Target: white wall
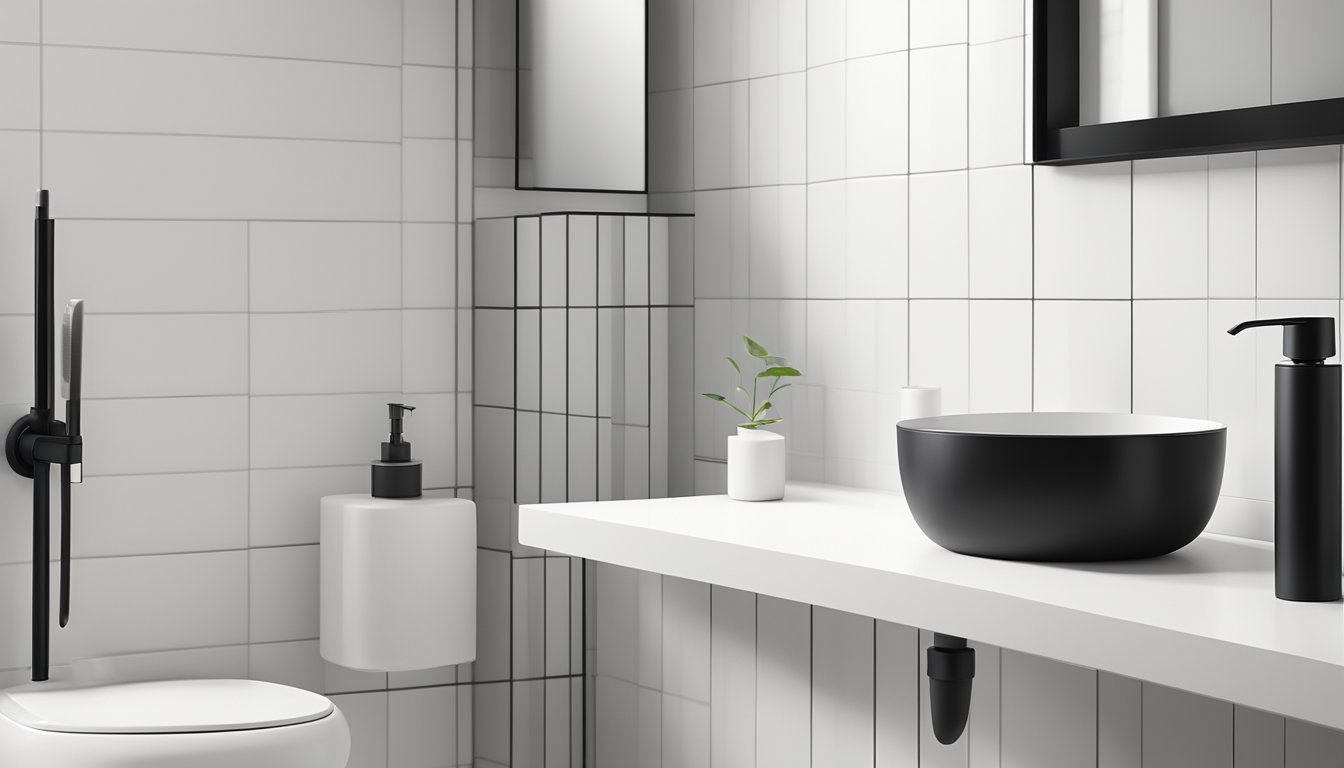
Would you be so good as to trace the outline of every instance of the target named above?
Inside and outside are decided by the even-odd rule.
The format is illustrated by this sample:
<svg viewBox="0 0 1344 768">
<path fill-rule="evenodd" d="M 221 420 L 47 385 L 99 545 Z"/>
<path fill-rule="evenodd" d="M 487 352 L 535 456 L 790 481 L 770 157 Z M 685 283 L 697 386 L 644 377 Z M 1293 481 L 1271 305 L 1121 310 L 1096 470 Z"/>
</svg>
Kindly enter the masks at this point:
<svg viewBox="0 0 1344 768">
<path fill-rule="evenodd" d="M 947 411 L 1096 409 L 1210 417 L 1230 424 L 1226 500 L 1212 528 L 1267 537 L 1272 495 L 1272 363 L 1279 357 L 1277 335 L 1231 339 L 1223 331 L 1239 319 L 1297 313 L 1340 315 L 1340 146 L 1060 169 L 1028 166 L 1031 4 L 1016 0 L 678 0 L 653 7 L 651 210 L 695 213 L 695 392 L 724 391 L 730 370 L 721 359 L 744 331 L 797 363 L 806 376 L 779 404 L 790 443 L 790 477 L 879 488 L 897 487 L 893 439 L 900 385 L 941 385 Z M 1327 765 L 1344 749 L 1344 735 L 1158 686 L 996 648 L 981 647 L 969 736 L 948 749 L 935 743 L 916 697 L 926 632 L 729 590 L 598 566 L 592 600 L 597 766 L 1078 766 Z M 698 493 L 722 490 L 727 410 L 700 400 L 695 425 Z"/>
<path fill-rule="evenodd" d="M 470 218 L 457 210 L 470 200 L 471 168 L 456 161 L 470 114 L 470 45 L 458 46 L 458 29 L 471 30 L 471 3 L 452 0 L 244 2 L 5 0 L 0 5 L 0 339 L 6 365 L 0 383 L 0 414 L 8 424 L 31 402 L 31 225 L 33 190 L 48 187 L 57 224 L 57 296 L 87 299 L 85 483 L 74 490 L 75 549 L 72 624 L 53 633 L 53 663 L 95 673 L 106 667 L 87 659 L 143 653 L 114 674 L 252 676 L 332 693 L 355 727 L 355 766 L 427 766 L 470 762 L 470 697 L 453 668 L 412 675 L 357 673 L 324 665 L 317 654 L 317 497 L 363 489 L 384 428 L 385 401 L 404 400 L 420 407 L 407 425 L 431 487 L 470 493 L 470 389 L 469 292 Z M 0 682 L 27 679 L 29 485 L 5 472 L 0 489 Z"/>
</svg>

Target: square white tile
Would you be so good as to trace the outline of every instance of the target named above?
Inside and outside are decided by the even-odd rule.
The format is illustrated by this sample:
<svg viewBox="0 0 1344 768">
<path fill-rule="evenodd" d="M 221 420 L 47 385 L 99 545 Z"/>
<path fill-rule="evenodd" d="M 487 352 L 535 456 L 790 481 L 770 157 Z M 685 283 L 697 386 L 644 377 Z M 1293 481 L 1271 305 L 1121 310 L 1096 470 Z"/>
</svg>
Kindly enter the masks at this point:
<svg viewBox="0 0 1344 768">
<path fill-rule="evenodd" d="M 457 106 L 456 89 L 458 78 L 457 70 L 449 68 L 414 66 L 407 65 L 402 68 L 402 135 L 414 137 L 450 139 L 456 138 L 457 118 Z"/>
<path fill-rule="evenodd" d="M 1133 410 L 1137 413 L 1177 416 L 1192 418 L 1207 418 L 1209 407 L 1209 334 L 1207 301 L 1135 301 L 1133 309 Z"/>
<path fill-rule="evenodd" d="M 972 170 L 969 175 L 969 231 L 968 236 L 970 297 L 975 298 L 1027 298 L 1032 295 L 1033 255 L 1032 199 L 1033 195 L 1032 168 L 1024 166 L 1011 166 L 1000 168 Z"/>
<path fill-rule="evenodd" d="M 451 197 L 454 175 L 451 144 L 445 153 L 432 150 L 418 153 L 407 143 L 408 174 L 402 187 L 400 148 L 392 143 L 301 141 L 286 139 L 47 132 L 43 135 L 44 181 L 51 190 L 62 189 L 60 217 L 163 219 L 253 219 L 395 221 L 402 219 L 401 196 L 408 193 L 407 218 L 417 218 L 414 213 L 452 213 Z M 435 205 L 448 195 L 448 206 Z"/>
<path fill-rule="evenodd" d="M 1256 190 L 1257 294 L 1259 298 L 1288 299 L 1338 298 L 1340 294 L 1340 146 L 1327 146 L 1259 152 Z"/>
<path fill-rule="evenodd" d="M 404 26 L 403 54 L 404 62 L 440 66 L 452 66 L 458 62 L 456 53 L 458 34 L 457 3 L 453 0 L 405 0 L 403 7 Z M 466 27 L 464 38 L 471 39 L 470 25 Z"/>
<path fill-rule="evenodd" d="M 457 220 L 457 181 L 458 143 L 450 140 L 436 139 L 403 139 L 402 146 L 402 218 L 406 221 L 452 222 Z"/>
<path fill-rule="evenodd" d="M 1129 412 L 1131 408 L 1131 302 L 1113 301 L 1036 301 L 1035 305 L 1034 374 L 1034 411 L 1084 411 Z"/>
<path fill-rule="evenodd" d="M 13 129 L 37 129 L 41 126 L 40 111 L 40 48 L 33 46 L 0 44 L 0 99 L 9 106 L 0 118 L 0 128 Z M 0 33 L 8 38 L 10 33 Z M 0 20 L 8 21 L 1 15 Z"/>
<path fill-rule="evenodd" d="M 806 46 L 807 66 L 810 68 L 843 60 L 846 56 L 847 0 L 833 0 L 823 3 L 807 2 L 806 32 Z"/>
<path fill-rule="evenodd" d="M 910 305 L 910 365 L 909 378 L 912 385 L 942 387 L 942 411 L 947 414 L 964 413 L 969 409 L 969 302 L 962 300 L 911 300 Z"/>
<path fill-rule="evenodd" d="M 93 398 L 196 396 L 209 395 L 241 395 L 247 393 L 247 316 L 242 314 L 136 315 L 107 315 L 90 313 L 86 319 L 85 369 L 88 373 L 82 395 Z M 31 374 L 31 367 L 21 363 L 12 368 Z M 0 323 L 5 337 L 11 339 L 9 323 Z M 30 380 L 27 394 L 16 398 L 21 402 L 31 396 Z M 17 393 L 15 386 L 6 384 L 4 390 Z M 63 354 L 63 341 L 57 345 L 58 354 Z"/>
<path fill-rule="evenodd" d="M 967 109 L 968 105 L 967 47 L 963 45 L 943 46 L 910 52 L 910 103 L 909 110 L 910 130 L 909 171 L 916 172 L 963 169 L 968 163 Z M 935 0 L 917 0 L 932 4 Z"/>
<path fill-rule="evenodd" d="M 89 477 L 77 491 L 77 502 L 82 510 L 77 533 L 72 536 L 73 557 L 91 557 L 236 549 L 248 546 L 248 475 L 244 472 L 220 472 L 165 475 L 144 475 Z"/>
<path fill-rule="evenodd" d="M 781 11 L 780 4 L 772 0 L 747 0 L 749 25 L 746 31 L 748 54 L 748 68 L 747 75 L 751 78 L 758 78 L 776 75 L 780 72 L 780 15 Z"/>
<path fill-rule="evenodd" d="M 43 126 L 49 130 L 87 131 L 325 139 L 394 142 L 400 137 L 400 76 L 395 68 L 257 56 L 214 56 L 191 53 L 123 49 L 135 47 L 123 45 L 105 48 L 56 46 L 43 49 Z"/>
<path fill-rule="evenodd" d="M 968 103 L 969 163 L 972 168 L 1022 163 L 1025 88 L 1024 71 L 1024 41 L 1019 36 L 999 41 L 970 46 L 968 54 L 969 68 Z"/>
<path fill-rule="evenodd" d="M 1010 301 L 971 301 L 970 309 L 969 412 L 1011 412 L 1032 410 L 1032 305 L 1029 300 Z"/>
<path fill-rule="evenodd" d="M 848 0 L 846 8 L 846 58 L 851 59 L 904 50 L 909 47 L 909 15 L 908 0 Z"/>
<path fill-rule="evenodd" d="M 1023 35 L 1026 28 L 1024 24 L 1024 0 L 970 0 L 968 9 L 969 23 L 968 27 L 969 41 L 972 45 L 980 43 L 990 42 Z"/>
<path fill-rule="evenodd" d="M 318 637 L 318 596 L 319 584 L 318 545 L 253 549 L 249 553 L 249 641 L 254 642 L 309 639 Z"/>
<path fill-rule="evenodd" d="M 351 734 L 351 752 L 346 768 L 387 768 L 388 739 L 389 735 L 388 696 L 386 692 L 365 693 L 337 695 L 331 697 L 333 704 L 340 709 L 349 723 Z"/>
<path fill-rule="evenodd" d="M 189 10 L 169 0 L 156 0 L 135 13 L 76 2 L 57 2 L 43 10 L 43 42 L 60 44 L 223 53 L 393 65 L 401 64 L 402 14 L 370 0 L 342 0 L 337 19 L 323 26 L 324 34 L 312 34 L 314 16 L 331 9 L 328 4 L 301 2 L 277 10 L 264 1 L 203 3 Z M 255 20 L 264 16 L 269 9 L 268 25 L 257 25 Z M 152 18 L 154 23 L 146 24 L 144 18 Z"/>
<path fill-rule="evenodd" d="M 250 447 L 243 450 L 254 468 L 351 465 L 367 463 L 370 449 L 387 427 L 386 403 L 398 401 L 400 393 L 396 391 L 360 394 L 313 395 L 256 397 L 243 401 L 236 418 L 240 423 L 236 429 L 243 434 L 245 446 L 250 435 Z M 274 430 L 272 425 L 282 423 L 290 425 L 289 430 Z"/>
<path fill-rule="evenodd" d="M 807 289 L 806 214 L 806 187 L 798 185 L 750 189 L 750 271 L 752 297 L 804 298 Z"/>
<path fill-rule="evenodd" d="M 399 308 L 401 304 L 402 227 L 396 223 L 380 224 L 336 222 L 253 222 L 248 225 L 248 261 L 249 307 L 254 312 L 307 311 Z"/>
<path fill-rule="evenodd" d="M 1039 298 L 1129 298 L 1130 291 L 1131 174 L 1129 162 L 1087 166 L 1061 167 L 1034 167 L 1035 201 L 1035 295 Z"/>
<path fill-rule="evenodd" d="M 1242 153 L 1209 156 L 1208 188 L 1208 293 L 1211 298 L 1254 298 L 1256 290 L 1256 153 Z"/>
<path fill-rule="evenodd" d="M 4 41 L 39 43 L 40 15 L 40 0 L 3 0 L 0 4 L 0 17 L 3 21 L 0 27 Z"/>
<path fill-rule="evenodd" d="M 830 64 L 807 70 L 807 181 L 812 182 L 844 178 L 846 171 L 846 64 Z"/>
<path fill-rule="evenodd" d="M 812 298 L 842 298 L 847 295 L 848 249 L 847 236 L 849 209 L 847 205 L 847 181 L 810 184 L 807 188 L 807 297 Z M 866 226 L 872 223 L 865 219 L 861 223 Z"/>
<path fill-rule="evenodd" d="M 966 0 L 909 0 L 910 26 L 910 45 L 912 49 L 966 42 L 968 34 L 968 6 Z"/>
<path fill-rule="evenodd" d="M 61 265 L 56 274 L 56 295 L 85 298 L 87 312 L 117 313 L 204 312 L 246 312 L 249 302 L 248 224 L 243 222 L 90 220 L 60 222 Z M 23 257 L 23 267 L 5 265 L 13 284 L 0 290 L 0 303 L 14 311 L 31 311 L 31 231 L 16 232 L 29 242 L 23 252 L 5 258 Z M 24 174 L 6 164 L 6 175 L 16 188 L 25 183 Z M 295 296 L 303 294 L 306 286 L 290 284 L 284 288 Z M 153 281 L 143 279 L 143 275 L 155 275 Z M 32 152 L 32 161 L 36 166 L 37 152 Z M 0 149 L 6 139 L 0 136 Z"/>
<path fill-rule="evenodd" d="M 1203 157 L 1135 161 L 1133 177 L 1133 290 L 1135 298 L 1202 298 L 1207 295 L 1209 277 L 1208 244 L 1210 224 L 1208 206 L 1208 159 Z"/>
<path fill-rule="evenodd" d="M 907 177 L 894 176 L 851 180 L 845 182 L 845 236 L 841 245 L 820 246 L 815 252 L 809 249 L 808 271 L 844 270 L 845 296 L 851 298 L 901 298 L 907 294 L 907 240 L 903 237 L 907 215 Z M 842 263 L 836 248 L 845 249 Z M 809 296 L 817 295 L 809 290 Z M 813 233 L 809 230 L 809 241 Z"/>
<path fill-rule="evenodd" d="M 910 294 L 912 298 L 965 298 L 969 292 L 968 233 L 968 174 L 962 171 L 947 173 L 921 174 L 910 177 L 909 237 L 910 241 Z"/>
<path fill-rule="evenodd" d="M 444 763 L 446 759 L 455 762 L 457 747 L 457 689 L 453 686 L 441 686 L 414 690 L 395 691 L 388 694 L 388 768 L 416 768 Z"/>
<path fill-rule="evenodd" d="M 723 0 L 694 0 L 692 15 L 694 26 L 694 81 L 696 86 L 724 82 L 732 78 L 732 4 Z"/>
<path fill-rule="evenodd" d="M 65 631 L 51 633 L 51 660 L 58 665 L 74 660 L 143 652 L 243 644 L 247 639 L 246 555 L 241 551 L 156 556 L 99 558 L 72 561 L 72 583 L 79 584 L 79 625 L 71 624 Z M 0 578 L 7 584 L 4 609 L 12 616 L 26 612 L 31 595 L 26 587 L 31 566 L 15 565 L 0 567 Z M 22 667 L 30 663 L 27 637 L 21 642 L 8 644 L 0 658 L 4 667 Z M 134 590 L 140 600 L 126 600 L 127 591 Z"/>
<path fill-rule="evenodd" d="M 845 64 L 845 170 L 848 177 L 885 175 L 905 173 L 907 169 L 907 112 L 908 54 L 901 52 L 852 59 Z"/>
<path fill-rule="evenodd" d="M 749 183 L 754 186 L 779 183 L 779 172 L 781 160 L 780 133 L 783 127 L 780 117 L 780 106 L 779 79 L 776 75 L 752 80 L 748 85 L 749 114 L 748 171 Z"/>
<path fill-rule="evenodd" d="M 246 469 L 249 453 L 248 398 L 241 396 L 88 400 L 83 404 L 83 434 L 102 436 L 96 441 L 90 440 L 85 447 L 84 476 L 230 470 Z M 136 427 L 149 422 L 163 424 L 189 424 L 198 434 L 211 436 L 209 440 L 190 441 L 173 451 L 163 451 L 155 433 Z M 305 440 L 315 439 L 312 432 L 305 434 Z"/>
<path fill-rule="evenodd" d="M 255 395 L 302 394 L 389 391 L 399 389 L 401 381 L 401 346 L 389 341 L 401 336 L 402 317 L 399 311 L 348 312 L 280 314 L 253 314 L 250 319 L 250 392 Z"/>
<path fill-rule="evenodd" d="M 248 536 L 250 545 L 259 547 L 317 543 L 319 532 L 319 501 L 325 495 L 365 492 L 369 487 L 370 473 L 365 464 L 337 467 L 251 470 L 250 474 L 237 473 L 246 483 L 245 493 L 248 497 Z"/>
</svg>

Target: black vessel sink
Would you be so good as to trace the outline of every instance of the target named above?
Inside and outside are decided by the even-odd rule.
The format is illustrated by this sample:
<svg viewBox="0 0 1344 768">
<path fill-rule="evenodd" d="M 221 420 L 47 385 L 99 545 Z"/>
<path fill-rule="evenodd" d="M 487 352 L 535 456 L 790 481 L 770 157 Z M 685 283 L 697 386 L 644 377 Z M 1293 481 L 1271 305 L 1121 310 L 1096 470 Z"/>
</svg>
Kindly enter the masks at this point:
<svg viewBox="0 0 1344 768">
<path fill-rule="evenodd" d="M 1226 426 L 1211 421 L 1114 413 L 1040 413 L 965 414 L 902 421 L 897 424 L 900 472 L 907 502 L 919 527 L 937 544 L 956 553 L 1003 559 L 1053 561 L 1127 560 L 1160 556 L 1184 547 L 1201 533 L 1211 517 L 1221 487 L 1226 443 Z"/>
</svg>

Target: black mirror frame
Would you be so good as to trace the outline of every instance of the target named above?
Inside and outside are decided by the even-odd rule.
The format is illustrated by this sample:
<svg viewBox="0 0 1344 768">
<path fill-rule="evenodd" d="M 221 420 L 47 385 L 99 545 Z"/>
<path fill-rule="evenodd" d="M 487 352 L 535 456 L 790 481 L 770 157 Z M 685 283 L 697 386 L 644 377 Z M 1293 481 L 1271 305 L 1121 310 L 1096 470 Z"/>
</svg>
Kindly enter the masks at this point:
<svg viewBox="0 0 1344 768">
<path fill-rule="evenodd" d="M 1079 125 L 1079 0 L 1030 0 L 1034 3 L 1033 34 L 1033 162 L 1046 165 L 1067 165 L 1335 144 L 1344 144 L 1344 97 L 1093 125 Z"/>
<path fill-rule="evenodd" d="M 522 107 L 523 89 L 521 84 L 523 47 L 523 3 L 528 0 L 514 0 L 514 119 L 514 190 L 521 191 L 644 195 L 650 194 L 650 163 L 649 159 L 651 131 L 649 122 L 650 114 L 650 4 L 653 0 L 645 0 L 644 83 L 644 153 L 643 187 L 638 189 L 612 189 L 596 188 L 552 187 L 524 184 L 520 167 L 522 136 Z"/>
</svg>

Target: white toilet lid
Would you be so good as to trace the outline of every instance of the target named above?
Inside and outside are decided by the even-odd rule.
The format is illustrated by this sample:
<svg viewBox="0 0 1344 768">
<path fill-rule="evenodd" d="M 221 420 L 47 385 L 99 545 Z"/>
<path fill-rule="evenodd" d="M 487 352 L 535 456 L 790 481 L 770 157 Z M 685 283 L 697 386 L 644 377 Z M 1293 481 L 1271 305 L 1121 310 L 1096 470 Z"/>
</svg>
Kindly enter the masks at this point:
<svg viewBox="0 0 1344 768">
<path fill-rule="evenodd" d="M 0 713 L 17 723 L 40 730 L 71 733 L 178 733 L 236 731 L 291 725 L 321 719 L 334 711 L 331 702 L 320 694 L 263 681 L 221 679 L 217 680 L 177 680 L 82 686 L 65 683 L 32 683 L 0 692 Z"/>
</svg>

